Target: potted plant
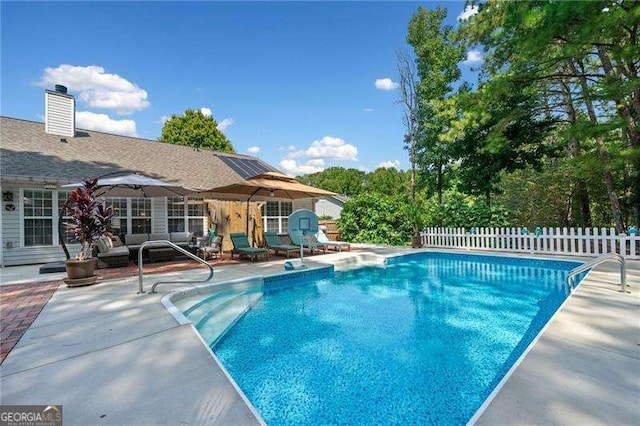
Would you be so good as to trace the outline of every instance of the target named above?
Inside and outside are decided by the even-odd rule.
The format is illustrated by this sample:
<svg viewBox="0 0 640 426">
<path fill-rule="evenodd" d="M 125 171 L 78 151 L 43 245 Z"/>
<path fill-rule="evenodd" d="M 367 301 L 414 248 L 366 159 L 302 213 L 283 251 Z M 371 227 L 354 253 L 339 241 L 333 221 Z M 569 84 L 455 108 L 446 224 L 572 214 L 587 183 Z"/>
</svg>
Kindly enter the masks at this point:
<svg viewBox="0 0 640 426">
<path fill-rule="evenodd" d="M 92 257 L 95 244 L 100 237 L 110 235 L 108 230 L 113 216 L 112 206 L 107 206 L 104 200 L 96 200 L 95 193 L 98 188 L 98 178 L 97 178 L 84 179 L 81 186 L 74 190 L 70 195 L 63 209 L 63 213 L 71 218 L 71 222 L 67 226 L 73 231 L 74 239 L 80 243 L 80 249 L 76 259 L 66 261 L 67 277 L 65 281 L 68 286 L 90 285 L 95 283 L 97 279 L 94 272 L 98 260 Z"/>
<path fill-rule="evenodd" d="M 407 216 L 412 226 L 413 231 L 412 240 L 412 248 L 418 248 L 422 247 L 422 243 L 421 239 L 420 232 L 424 226 L 424 221 L 421 209 L 417 201 L 413 199 L 407 206 Z"/>
</svg>

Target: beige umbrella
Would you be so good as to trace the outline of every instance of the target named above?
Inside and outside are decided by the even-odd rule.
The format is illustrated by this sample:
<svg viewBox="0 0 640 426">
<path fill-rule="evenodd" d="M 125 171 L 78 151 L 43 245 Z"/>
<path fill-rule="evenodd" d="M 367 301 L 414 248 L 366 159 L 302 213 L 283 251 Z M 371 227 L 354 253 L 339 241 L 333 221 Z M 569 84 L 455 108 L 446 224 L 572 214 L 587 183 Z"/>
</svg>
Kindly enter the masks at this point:
<svg viewBox="0 0 640 426">
<path fill-rule="evenodd" d="M 218 197 L 224 199 L 233 199 L 247 201 L 247 216 L 246 231 L 248 235 L 249 223 L 249 201 L 256 196 L 281 198 L 295 200 L 295 199 L 308 198 L 325 197 L 335 195 L 335 193 L 301 183 L 296 179 L 277 172 L 268 172 L 252 177 L 242 182 L 210 189 L 206 191 L 202 191 L 213 197 Z"/>
</svg>

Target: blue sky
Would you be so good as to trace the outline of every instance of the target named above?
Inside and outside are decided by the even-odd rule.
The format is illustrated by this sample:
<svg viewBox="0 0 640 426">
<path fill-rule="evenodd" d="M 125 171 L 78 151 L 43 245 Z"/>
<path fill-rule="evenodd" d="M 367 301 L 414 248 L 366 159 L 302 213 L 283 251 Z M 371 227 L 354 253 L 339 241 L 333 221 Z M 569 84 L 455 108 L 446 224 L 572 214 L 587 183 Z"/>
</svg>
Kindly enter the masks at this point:
<svg viewBox="0 0 640 426">
<path fill-rule="evenodd" d="M 448 9 L 447 23 L 455 25 L 464 7 L 463 1 L 447 2 L 342 2 L 320 3 L 305 2 L 101 3 L 1 3 L 1 115 L 43 121 L 43 88 L 52 89 L 55 82 L 65 84 L 76 97 L 78 126 L 154 139 L 160 135 L 163 117 L 181 113 L 188 108 L 203 109 L 219 122 L 238 153 L 251 153 L 291 174 L 316 171 L 335 165 L 372 171 L 381 164 L 408 168 L 407 154 L 402 148 L 404 130 L 398 90 L 393 89 L 397 76 L 395 53 L 398 49 L 410 50 L 405 41 L 407 23 L 417 7 L 434 8 L 440 5 Z M 476 81 L 470 67 L 480 65 L 478 60 L 460 64 L 464 80 Z"/>
</svg>

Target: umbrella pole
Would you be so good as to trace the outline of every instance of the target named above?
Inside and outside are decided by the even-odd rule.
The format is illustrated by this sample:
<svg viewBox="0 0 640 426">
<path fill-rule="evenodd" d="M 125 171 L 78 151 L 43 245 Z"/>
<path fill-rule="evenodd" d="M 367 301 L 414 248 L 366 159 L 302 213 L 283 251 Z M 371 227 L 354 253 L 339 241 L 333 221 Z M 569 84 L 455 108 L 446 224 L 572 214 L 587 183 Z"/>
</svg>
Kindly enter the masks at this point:
<svg viewBox="0 0 640 426">
<path fill-rule="evenodd" d="M 247 237 L 249 234 L 249 205 L 251 198 L 262 188 L 258 188 L 248 197 L 246 205 L 246 232 L 245 230 Z M 253 244 L 255 247 L 255 234 L 253 237 Z"/>
<path fill-rule="evenodd" d="M 69 201 L 69 195 L 63 205 L 60 212 L 58 220 L 59 243 L 62 247 L 65 254 L 67 260 L 70 260 L 70 255 L 65 243 L 64 238 L 65 240 L 65 235 L 63 232 L 63 217 L 68 205 Z"/>
</svg>

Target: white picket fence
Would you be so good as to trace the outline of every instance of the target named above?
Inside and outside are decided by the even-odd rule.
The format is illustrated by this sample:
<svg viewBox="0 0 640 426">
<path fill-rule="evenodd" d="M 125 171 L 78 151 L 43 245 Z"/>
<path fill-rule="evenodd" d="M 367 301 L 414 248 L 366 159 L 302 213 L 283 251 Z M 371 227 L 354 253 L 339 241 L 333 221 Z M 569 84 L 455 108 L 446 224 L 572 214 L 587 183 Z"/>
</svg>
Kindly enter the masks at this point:
<svg viewBox="0 0 640 426">
<path fill-rule="evenodd" d="M 640 235 L 616 235 L 615 228 L 541 228 L 541 233 L 537 237 L 532 230 L 529 234 L 523 233 L 523 228 L 426 228 L 421 234 L 423 247 L 470 249 L 539 254 L 558 254 L 574 256 L 590 256 L 595 257 L 607 253 L 617 253 L 628 259 L 640 259 Z"/>
</svg>

